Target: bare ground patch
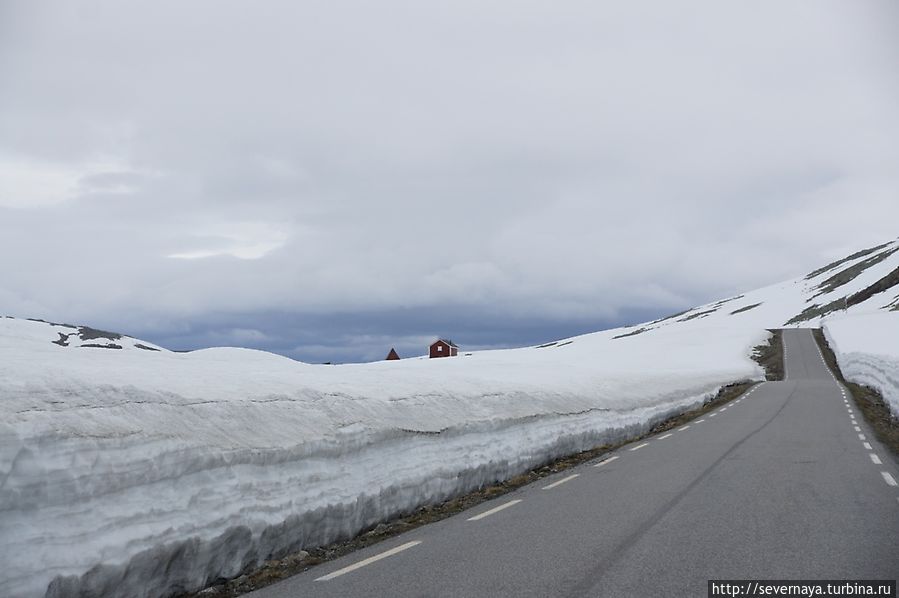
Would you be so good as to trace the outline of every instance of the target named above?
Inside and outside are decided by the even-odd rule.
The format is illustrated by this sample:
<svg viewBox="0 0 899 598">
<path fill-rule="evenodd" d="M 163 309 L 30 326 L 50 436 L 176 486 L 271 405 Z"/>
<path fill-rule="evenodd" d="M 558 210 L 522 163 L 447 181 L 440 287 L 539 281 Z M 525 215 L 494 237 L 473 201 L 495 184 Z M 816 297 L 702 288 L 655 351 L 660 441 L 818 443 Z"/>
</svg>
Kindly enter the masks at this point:
<svg viewBox="0 0 899 598">
<path fill-rule="evenodd" d="M 779 381 L 784 379 L 784 361 L 782 331 L 778 329 L 769 331 L 773 334 L 769 339 L 768 343 L 754 347 L 752 358 L 763 367 L 766 373 L 766 380 L 771 381 Z"/>
</svg>

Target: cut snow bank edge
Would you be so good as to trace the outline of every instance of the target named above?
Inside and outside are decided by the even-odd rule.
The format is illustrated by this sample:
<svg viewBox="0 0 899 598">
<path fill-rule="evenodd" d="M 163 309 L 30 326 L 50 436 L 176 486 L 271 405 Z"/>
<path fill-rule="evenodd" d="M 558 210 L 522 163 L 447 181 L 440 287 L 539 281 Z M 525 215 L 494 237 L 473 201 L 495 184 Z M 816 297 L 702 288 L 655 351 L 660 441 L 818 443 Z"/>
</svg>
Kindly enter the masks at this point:
<svg viewBox="0 0 899 598">
<path fill-rule="evenodd" d="M 257 452 L 232 455 L 227 466 L 205 449 L 181 450 L 177 469 L 191 472 L 84 499 L 92 516 L 80 518 L 81 529 L 68 531 L 66 536 L 81 536 L 84 543 L 72 545 L 71 554 L 54 553 L 56 570 L 75 569 L 86 548 L 101 549 L 101 563 L 83 574 L 55 576 L 45 595 L 55 598 L 77 595 L 152 597 L 198 589 L 217 579 L 236 576 L 249 567 L 300 549 L 323 545 L 355 535 L 377 523 L 524 472 L 553 459 L 604 444 L 620 442 L 644 434 L 660 421 L 698 405 L 718 393 L 721 385 L 659 405 L 620 412 L 598 409 L 568 415 L 547 415 L 446 430 L 439 433 L 402 432 L 339 454 L 330 449 L 317 456 L 261 455 Z M 47 527 L 71 526 L 72 503 L 42 508 L 31 532 L 43 534 Z M 37 577 L 11 579 L 11 595 L 35 595 Z M 170 523 L 166 532 L 139 539 L 141 525 L 151 529 L 153 519 Z M 29 539 L 28 520 L 18 522 L 19 528 L 1 530 L 3 537 Z M 130 538 L 131 557 L 125 562 L 115 561 L 122 544 L 117 535 Z M 47 488 L 31 488 L 40 496 L 18 495 L 23 502 L 37 498 L 47 505 Z M 15 545 L 2 559 L 20 569 Z M 134 453 L 127 438 L 121 440 L 120 451 Z M 147 504 L 148 513 L 135 513 L 134 504 Z M 133 547 L 143 544 L 148 546 L 134 555 Z M 242 508 L 235 508 L 234 501 L 246 501 Z M 218 530 L 213 538 L 202 532 Z M 232 521 L 220 519 L 225 512 Z M 109 452 L 110 446 L 94 449 Z"/>
<path fill-rule="evenodd" d="M 899 418 L 899 318 L 892 314 L 874 313 L 832 320 L 824 323 L 823 328 L 825 336 L 834 353 L 843 376 L 848 381 L 876 389 L 885 400 L 893 416 Z"/>
</svg>

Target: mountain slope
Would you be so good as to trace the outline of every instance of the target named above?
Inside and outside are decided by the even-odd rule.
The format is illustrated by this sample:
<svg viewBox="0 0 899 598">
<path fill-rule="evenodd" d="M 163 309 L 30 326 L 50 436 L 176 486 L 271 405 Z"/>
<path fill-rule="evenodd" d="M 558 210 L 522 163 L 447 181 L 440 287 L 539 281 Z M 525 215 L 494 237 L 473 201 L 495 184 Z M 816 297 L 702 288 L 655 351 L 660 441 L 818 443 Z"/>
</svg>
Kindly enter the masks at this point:
<svg viewBox="0 0 899 598">
<path fill-rule="evenodd" d="M 65 595 L 72 595 L 88 587 L 103 587 L 110 596 L 162 596 L 176 589 L 196 589 L 211 579 L 235 575 L 247 566 L 292 549 L 325 543 L 356 532 L 394 514 L 515 474 L 556 456 L 639 433 L 660 419 L 704 401 L 726 383 L 763 376 L 748 354 L 773 329 L 785 324 L 806 326 L 868 314 L 896 319 L 899 241 L 854 254 L 800 278 L 630 328 L 605 331 L 521 349 L 479 352 L 451 359 L 420 359 L 341 366 L 314 366 L 259 351 L 223 348 L 177 354 L 134 339 L 88 328 L 0 317 L 0 537 L 7 539 L 0 546 L 0 585 L 14 596 Z"/>
</svg>

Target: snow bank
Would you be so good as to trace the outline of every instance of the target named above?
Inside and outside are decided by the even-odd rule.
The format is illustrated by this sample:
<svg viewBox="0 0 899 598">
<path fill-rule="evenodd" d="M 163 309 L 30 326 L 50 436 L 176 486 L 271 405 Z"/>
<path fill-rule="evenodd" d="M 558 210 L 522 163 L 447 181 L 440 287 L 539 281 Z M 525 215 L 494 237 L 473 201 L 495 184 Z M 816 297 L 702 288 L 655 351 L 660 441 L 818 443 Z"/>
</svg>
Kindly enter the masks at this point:
<svg viewBox="0 0 899 598">
<path fill-rule="evenodd" d="M 154 597 L 192 589 L 288 551 L 346 538 L 383 519 L 516 474 L 559 455 L 639 434 L 658 420 L 700 402 L 731 381 L 764 377 L 748 354 L 769 335 L 765 330 L 785 325 L 816 326 L 826 315 L 828 335 L 848 378 L 878 387 L 897 413 L 899 312 L 882 311 L 897 301 L 894 289 L 884 284 L 899 267 L 899 241 L 848 257 L 804 277 L 696 308 L 658 321 L 524 349 L 478 352 L 440 360 L 417 359 L 345 366 L 313 366 L 258 351 L 218 348 L 180 355 L 133 339 L 87 328 L 0 318 L 0 564 L 0 587 L 4 596 L 109 596 Z"/>
<path fill-rule="evenodd" d="M 719 326 L 663 330 L 652 337 L 612 339 L 613 331 L 588 335 L 552 347 L 483 352 L 442 360 L 419 359 L 346 366 L 312 366 L 254 350 L 216 349 L 186 354 L 58 346 L 48 342 L 61 332 L 48 324 L 0 318 L 0 550 L 0 585 L 8 596 L 76 595 L 157 596 L 237 574 L 245 567 L 292 550 L 346 538 L 383 519 L 516 474 L 552 458 L 641 433 L 657 421 L 707 398 L 726 382 L 763 376 L 747 354 L 767 333 Z"/>
<path fill-rule="evenodd" d="M 847 380 L 877 389 L 884 398 L 894 416 L 899 417 L 899 313 L 880 312 L 829 320 L 823 326 L 826 337 L 835 354 L 842 373 Z"/>
</svg>

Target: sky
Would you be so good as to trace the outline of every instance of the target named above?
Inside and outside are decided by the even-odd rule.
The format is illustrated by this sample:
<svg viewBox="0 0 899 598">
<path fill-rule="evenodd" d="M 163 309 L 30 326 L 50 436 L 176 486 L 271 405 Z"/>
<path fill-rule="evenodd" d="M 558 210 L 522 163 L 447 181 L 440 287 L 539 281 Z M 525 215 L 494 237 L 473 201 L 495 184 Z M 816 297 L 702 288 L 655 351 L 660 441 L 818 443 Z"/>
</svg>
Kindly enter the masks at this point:
<svg viewBox="0 0 899 598">
<path fill-rule="evenodd" d="M 279 1 L 0 0 L 0 313 L 111 329 L 177 350 L 229 345 L 265 349 L 310 362 L 374 361 L 395 347 L 402 357 L 423 354 L 434 337 L 450 337 L 464 349 L 521 346 L 645 320 L 803 274 L 839 256 L 899 237 L 899 5 L 892 0 L 654 1 Z"/>
</svg>

